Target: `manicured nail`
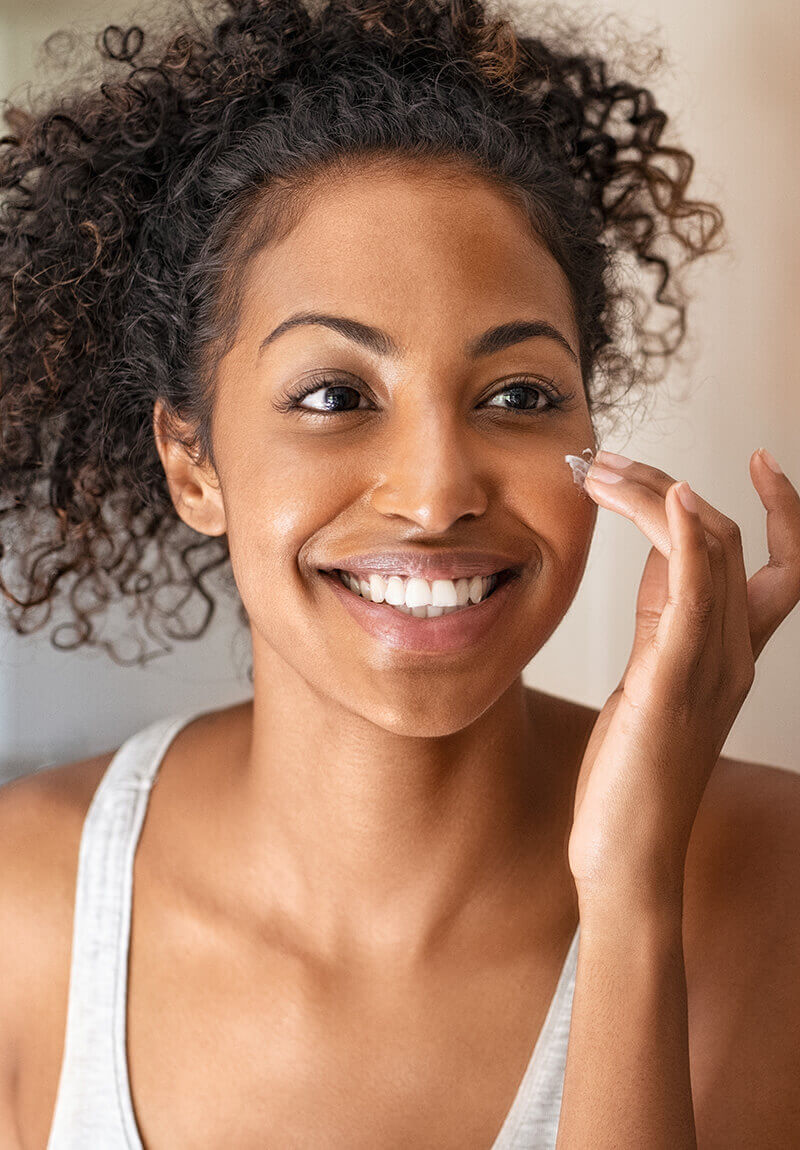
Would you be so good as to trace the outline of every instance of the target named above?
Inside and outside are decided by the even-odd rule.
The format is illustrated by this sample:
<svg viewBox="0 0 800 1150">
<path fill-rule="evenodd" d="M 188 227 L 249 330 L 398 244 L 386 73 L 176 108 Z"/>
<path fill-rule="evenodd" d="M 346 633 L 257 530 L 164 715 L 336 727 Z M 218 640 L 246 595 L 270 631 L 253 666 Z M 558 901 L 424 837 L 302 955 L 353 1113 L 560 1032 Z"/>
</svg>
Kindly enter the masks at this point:
<svg viewBox="0 0 800 1150">
<path fill-rule="evenodd" d="M 626 468 L 634 462 L 629 458 L 622 455 L 600 449 L 595 458 L 601 463 L 616 468 Z"/>
<path fill-rule="evenodd" d="M 624 478 L 619 474 L 595 463 L 593 463 L 588 472 L 586 479 L 605 484 L 618 483 Z"/>
<path fill-rule="evenodd" d="M 784 474 L 780 466 L 770 452 L 766 449 L 762 447 L 759 451 L 763 459 L 773 472 L 780 474 Z"/>
<path fill-rule="evenodd" d="M 697 499 L 688 482 L 682 481 L 678 486 L 678 495 L 685 508 L 690 512 L 697 513 L 699 509 Z"/>
</svg>

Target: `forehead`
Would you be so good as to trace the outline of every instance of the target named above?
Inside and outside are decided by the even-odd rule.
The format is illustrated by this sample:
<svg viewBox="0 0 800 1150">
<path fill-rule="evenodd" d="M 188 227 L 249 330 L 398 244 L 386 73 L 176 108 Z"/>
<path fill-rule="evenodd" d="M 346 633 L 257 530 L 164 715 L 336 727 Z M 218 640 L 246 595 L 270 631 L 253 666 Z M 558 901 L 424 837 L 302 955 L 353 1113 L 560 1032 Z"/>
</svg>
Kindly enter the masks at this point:
<svg viewBox="0 0 800 1150">
<path fill-rule="evenodd" d="M 462 345 L 472 334 L 491 325 L 519 318 L 545 319 L 559 328 L 576 348 L 578 337 L 567 279 L 520 207 L 487 180 L 464 174 L 413 169 L 395 173 L 366 170 L 357 175 L 337 177 L 313 190 L 299 220 L 288 234 L 269 244 L 253 258 L 243 284 L 242 326 L 263 331 L 299 308 L 337 311 L 384 328 L 407 347 L 423 346 L 426 340 Z"/>
</svg>

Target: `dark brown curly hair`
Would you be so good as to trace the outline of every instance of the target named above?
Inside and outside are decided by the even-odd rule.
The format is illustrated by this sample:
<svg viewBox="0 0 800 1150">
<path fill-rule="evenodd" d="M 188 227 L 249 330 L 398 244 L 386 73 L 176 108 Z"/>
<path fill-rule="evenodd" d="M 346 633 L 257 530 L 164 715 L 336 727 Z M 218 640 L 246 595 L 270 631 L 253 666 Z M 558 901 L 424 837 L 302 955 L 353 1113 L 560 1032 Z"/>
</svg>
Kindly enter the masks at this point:
<svg viewBox="0 0 800 1150">
<path fill-rule="evenodd" d="M 712 250 L 725 225 L 718 206 L 686 197 L 694 160 L 685 150 L 659 142 L 668 119 L 649 89 L 632 81 L 602 53 L 579 47 L 580 29 L 559 36 L 557 12 L 493 13 L 478 0 L 231 0 L 207 5 L 202 18 L 167 13 L 168 27 L 146 35 L 140 27 L 106 27 L 95 41 L 100 56 L 90 82 L 61 86 L 37 108 L 8 105 L 3 115 L 11 133 L 0 138 L 0 586 L 13 629 L 26 635 L 47 623 L 54 600 L 67 597 L 71 616 L 50 634 L 55 647 L 103 646 L 117 663 L 141 663 L 170 649 L 168 639 L 195 639 L 205 632 L 216 606 L 206 582 L 214 570 L 232 585 L 226 536 L 206 537 L 186 526 L 173 508 L 151 425 L 156 398 L 196 431 L 185 445 L 199 461 L 214 461 L 211 426 L 216 366 L 234 341 L 245 263 L 265 242 L 291 230 L 320 177 L 356 168 L 364 160 L 398 166 L 418 158 L 483 176 L 521 205 L 569 281 L 580 340 L 581 367 L 591 417 L 614 411 L 635 385 L 652 384 L 685 336 L 686 296 L 676 280 L 677 268 Z M 126 661 L 97 630 L 113 602 L 126 602 L 156 646 Z M 625 256 L 655 284 L 625 283 L 620 270 Z M 646 321 L 658 305 L 671 322 L 651 331 Z M 194 602 L 204 613 L 193 629 L 186 620 Z M 629 351 L 621 348 L 626 321 L 634 335 Z"/>
</svg>

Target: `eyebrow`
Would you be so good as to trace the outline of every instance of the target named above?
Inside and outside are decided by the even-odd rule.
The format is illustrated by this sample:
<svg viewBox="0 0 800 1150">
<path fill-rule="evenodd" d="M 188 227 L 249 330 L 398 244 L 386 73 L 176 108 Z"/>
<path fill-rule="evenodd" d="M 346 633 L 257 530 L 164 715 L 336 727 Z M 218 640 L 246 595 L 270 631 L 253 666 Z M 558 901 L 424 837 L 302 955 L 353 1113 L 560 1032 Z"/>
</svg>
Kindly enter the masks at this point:
<svg viewBox="0 0 800 1150">
<path fill-rule="evenodd" d="M 399 345 L 382 329 L 346 317 L 311 311 L 297 312 L 280 323 L 259 345 L 258 354 L 284 332 L 301 325 L 321 325 L 331 329 L 378 355 L 395 358 L 400 357 L 404 349 Z M 472 360 L 499 352 L 517 343 L 536 337 L 543 337 L 553 340 L 565 349 L 577 364 L 579 359 L 565 336 L 554 325 L 542 320 L 516 320 L 495 326 L 469 341 L 465 348 L 466 356 Z"/>
</svg>

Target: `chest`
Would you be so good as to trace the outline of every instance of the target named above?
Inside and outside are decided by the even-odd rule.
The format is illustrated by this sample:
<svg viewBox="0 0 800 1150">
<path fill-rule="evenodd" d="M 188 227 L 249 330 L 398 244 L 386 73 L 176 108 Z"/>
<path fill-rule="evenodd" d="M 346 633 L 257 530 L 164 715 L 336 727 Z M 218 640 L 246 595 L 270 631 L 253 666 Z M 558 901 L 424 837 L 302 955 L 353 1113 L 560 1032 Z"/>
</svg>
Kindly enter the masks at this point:
<svg viewBox="0 0 800 1150">
<path fill-rule="evenodd" d="M 546 955 L 521 954 L 496 966 L 469 959 L 426 964 L 425 972 L 398 969 L 369 972 L 354 965 L 335 972 L 310 965 L 306 959 L 245 937 L 197 939 L 191 958 L 172 921 L 174 932 L 150 930 L 149 961 L 142 946 L 130 977 L 128 1042 L 131 1095 L 148 1150 L 171 1146 L 310 1147 L 331 1150 L 372 1150 L 377 1147 L 490 1150 L 516 1095 L 555 991 L 569 939 Z"/>
<path fill-rule="evenodd" d="M 469 961 L 432 966 L 424 978 L 388 972 L 378 978 L 311 971 L 308 963 L 253 938 L 220 934 L 174 908 L 164 915 L 142 897 L 131 935 L 126 1047 L 130 1100 L 145 1150 L 190 1146 L 205 1150 L 217 1147 L 344 1150 L 438 1147 L 442 1150 L 490 1150 L 517 1094 L 556 989 L 569 939 L 547 954 L 521 955 L 494 968 Z M 20 1124 L 26 1133 L 25 1150 L 45 1150 L 56 1097 L 66 1019 L 67 977 L 63 971 L 49 1005 L 31 1030 L 24 1058 Z"/>
</svg>

